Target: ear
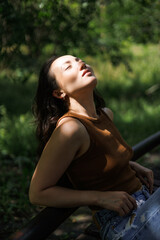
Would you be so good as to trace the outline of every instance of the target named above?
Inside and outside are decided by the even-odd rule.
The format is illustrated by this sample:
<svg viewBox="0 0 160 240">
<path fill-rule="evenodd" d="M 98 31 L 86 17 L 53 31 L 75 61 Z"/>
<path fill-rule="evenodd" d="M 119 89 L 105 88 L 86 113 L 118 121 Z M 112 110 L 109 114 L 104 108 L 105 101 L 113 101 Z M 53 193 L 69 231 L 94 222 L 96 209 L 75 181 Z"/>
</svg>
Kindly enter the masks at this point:
<svg viewBox="0 0 160 240">
<path fill-rule="evenodd" d="M 65 91 L 64 93 L 63 90 L 57 89 L 59 90 L 54 90 L 52 94 L 53 96 L 60 99 L 64 99 L 66 95 Z"/>
</svg>

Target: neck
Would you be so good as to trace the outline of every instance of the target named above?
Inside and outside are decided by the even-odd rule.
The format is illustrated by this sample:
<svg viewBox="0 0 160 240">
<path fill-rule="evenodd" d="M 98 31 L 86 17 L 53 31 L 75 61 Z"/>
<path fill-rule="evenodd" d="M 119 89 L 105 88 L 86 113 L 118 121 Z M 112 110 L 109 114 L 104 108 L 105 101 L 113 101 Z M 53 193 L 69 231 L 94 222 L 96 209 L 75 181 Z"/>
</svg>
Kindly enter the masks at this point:
<svg viewBox="0 0 160 240">
<path fill-rule="evenodd" d="M 69 111 L 76 112 L 74 113 L 80 114 L 86 116 L 93 117 L 97 118 L 98 116 L 97 114 L 95 105 L 93 97 L 93 93 L 89 95 L 88 95 L 84 97 L 84 96 L 81 98 L 76 99 L 74 98 L 70 98 L 70 102 Z"/>
</svg>

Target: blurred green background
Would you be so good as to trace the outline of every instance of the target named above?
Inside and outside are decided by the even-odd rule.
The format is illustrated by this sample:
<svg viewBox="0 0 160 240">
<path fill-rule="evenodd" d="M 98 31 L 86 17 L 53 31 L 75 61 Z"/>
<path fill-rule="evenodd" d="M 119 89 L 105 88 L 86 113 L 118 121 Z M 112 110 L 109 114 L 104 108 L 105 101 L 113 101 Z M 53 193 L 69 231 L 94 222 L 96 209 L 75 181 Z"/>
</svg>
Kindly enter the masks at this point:
<svg viewBox="0 0 160 240">
<path fill-rule="evenodd" d="M 5 0 L 0 3 L 0 87 L 0 197 L 0 212 L 1 220 L 0 233 L 1 239 L 27 221 L 39 209 L 28 202 L 28 187 L 36 162 L 36 148 L 35 127 L 31 107 L 36 89 L 38 76 L 42 63 L 52 55 L 72 54 L 81 58 L 92 66 L 98 79 L 98 88 L 105 99 L 107 107 L 111 108 L 114 113 L 114 121 L 122 135 L 129 144 L 133 145 L 153 133 L 159 131 L 160 113 L 160 47 L 159 43 L 160 31 L 160 1 L 142 0 L 135 1 L 129 0 L 96 1 L 84 0 L 68 1 L 56 0 L 52 1 L 46 0 L 17 0 L 13 1 Z"/>
</svg>

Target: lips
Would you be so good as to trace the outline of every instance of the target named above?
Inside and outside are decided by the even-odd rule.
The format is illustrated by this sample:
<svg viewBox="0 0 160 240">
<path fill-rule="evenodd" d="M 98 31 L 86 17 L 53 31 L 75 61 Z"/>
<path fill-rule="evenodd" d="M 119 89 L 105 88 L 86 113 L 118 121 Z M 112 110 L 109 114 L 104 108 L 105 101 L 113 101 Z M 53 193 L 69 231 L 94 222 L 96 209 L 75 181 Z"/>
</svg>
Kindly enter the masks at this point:
<svg viewBox="0 0 160 240">
<path fill-rule="evenodd" d="M 91 71 L 87 69 L 85 69 L 82 74 L 82 77 L 86 75 L 84 74 L 91 73 Z"/>
</svg>

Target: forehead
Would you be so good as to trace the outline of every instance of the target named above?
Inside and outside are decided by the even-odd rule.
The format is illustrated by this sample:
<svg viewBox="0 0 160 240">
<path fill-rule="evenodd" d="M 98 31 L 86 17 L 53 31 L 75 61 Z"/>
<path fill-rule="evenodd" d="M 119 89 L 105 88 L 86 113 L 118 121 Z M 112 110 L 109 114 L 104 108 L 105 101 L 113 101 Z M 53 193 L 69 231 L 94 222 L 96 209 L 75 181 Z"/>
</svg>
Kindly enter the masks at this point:
<svg viewBox="0 0 160 240">
<path fill-rule="evenodd" d="M 59 67 L 61 68 L 63 64 L 64 64 L 71 61 L 75 60 L 76 57 L 72 56 L 73 55 L 66 55 L 62 56 L 58 58 L 53 62 L 52 67 L 54 68 L 58 68 L 56 67 L 60 68 Z"/>
</svg>

